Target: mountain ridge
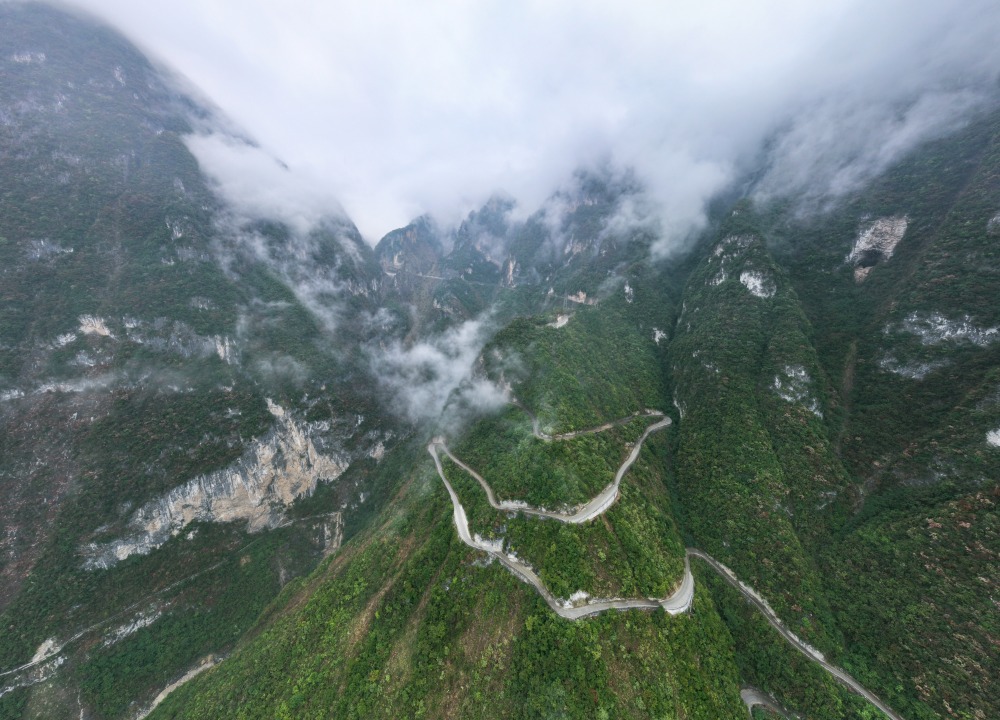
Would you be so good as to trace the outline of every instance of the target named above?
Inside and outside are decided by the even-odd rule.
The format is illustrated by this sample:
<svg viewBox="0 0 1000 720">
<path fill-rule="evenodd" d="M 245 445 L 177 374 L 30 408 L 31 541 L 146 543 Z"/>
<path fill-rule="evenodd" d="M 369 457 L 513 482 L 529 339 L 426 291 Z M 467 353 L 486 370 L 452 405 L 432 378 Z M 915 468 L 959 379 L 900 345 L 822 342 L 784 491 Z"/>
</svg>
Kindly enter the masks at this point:
<svg viewBox="0 0 1000 720">
<path fill-rule="evenodd" d="M 85 18 L 31 3 L 0 4 L 0 283 L 0 718 L 361 717 L 746 717 L 745 686 L 798 714 L 814 718 L 875 717 L 871 704 L 843 687 L 776 626 L 773 619 L 908 719 L 994 715 L 996 562 L 1000 408 L 997 226 L 1000 118 L 995 110 L 917 149 L 822 214 L 802 214 L 793 197 L 755 201 L 755 182 L 713 202 L 706 228 L 683 251 L 654 260 L 659 233 L 643 212 L 646 190 L 628 172 L 583 171 L 534 211 L 499 194 L 450 230 L 423 216 L 369 247 L 337 206 L 310 228 L 235 202 L 184 141 L 193 132 L 214 131 L 252 148 L 166 79 L 123 38 Z M 538 593 L 460 537 L 453 520 L 460 507 L 475 541 L 514 554 L 556 598 L 668 596 L 682 577 L 693 583 L 686 613 L 616 612 L 571 622 L 559 617 Z M 491 494 L 549 508 L 586 504 L 618 470 L 616 494 L 584 523 L 568 524 L 488 500 Z M 767 601 L 773 620 L 720 568 L 687 561 L 691 552 L 709 553 Z M 440 435 L 482 480 L 426 449 Z M 613 420 L 667 410 L 658 432 Z"/>
</svg>

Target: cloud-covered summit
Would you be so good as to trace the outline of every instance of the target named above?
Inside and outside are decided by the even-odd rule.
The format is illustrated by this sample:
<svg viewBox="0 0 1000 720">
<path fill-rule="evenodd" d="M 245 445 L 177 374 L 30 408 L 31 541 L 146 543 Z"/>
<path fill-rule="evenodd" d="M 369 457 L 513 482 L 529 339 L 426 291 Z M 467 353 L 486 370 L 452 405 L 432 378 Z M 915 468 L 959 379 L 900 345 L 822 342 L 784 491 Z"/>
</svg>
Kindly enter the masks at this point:
<svg viewBox="0 0 1000 720">
<path fill-rule="evenodd" d="M 418 5 L 389 0 L 350 5 L 293 0 L 278 5 L 260 0 L 152 0 L 140 4 L 119 0 L 77 0 L 78 4 L 102 16 L 200 87 L 267 149 L 327 197 L 337 197 L 369 241 L 425 212 L 452 223 L 502 188 L 524 207 L 535 208 L 577 169 L 611 164 L 634 169 L 654 200 L 667 239 L 682 237 L 701 221 L 705 200 L 736 178 L 769 147 L 771 174 L 760 187 L 763 194 L 803 191 L 818 199 L 854 188 L 921 140 L 948 131 L 995 93 L 1000 59 L 1000 11 L 991 0 L 879 0 L 808 4 L 779 0 L 751 4 L 720 0 L 697 4 L 569 2 L 468 2 L 440 0 Z"/>
</svg>

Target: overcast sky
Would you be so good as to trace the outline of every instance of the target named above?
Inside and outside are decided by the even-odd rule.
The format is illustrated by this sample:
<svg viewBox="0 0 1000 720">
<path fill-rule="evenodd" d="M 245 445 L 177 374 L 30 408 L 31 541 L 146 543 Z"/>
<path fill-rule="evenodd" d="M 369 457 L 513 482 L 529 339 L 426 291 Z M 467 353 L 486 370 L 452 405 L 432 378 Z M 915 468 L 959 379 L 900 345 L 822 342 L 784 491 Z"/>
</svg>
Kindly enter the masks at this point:
<svg viewBox="0 0 1000 720">
<path fill-rule="evenodd" d="M 327 2 L 304 0 L 79 0 L 74 3 L 108 20 L 160 61 L 181 72 L 262 145 L 293 169 L 287 202 L 320 203 L 335 196 L 370 242 L 425 211 L 451 222 L 499 189 L 507 191 L 532 210 L 577 167 L 607 162 L 633 167 L 649 186 L 668 234 L 679 237 L 698 223 L 706 198 L 729 182 L 770 134 L 777 157 L 766 189 L 778 193 L 810 185 L 817 196 L 849 190 L 921 140 L 953 129 L 995 84 L 1000 63 L 1000 10 L 995 0 L 832 0 L 820 3 L 775 0 L 678 2 L 462 0 Z M 207 140 L 196 149 L 221 180 L 237 174 L 241 193 L 251 185 L 278 188 L 265 176 L 273 170 L 226 154 Z"/>
</svg>

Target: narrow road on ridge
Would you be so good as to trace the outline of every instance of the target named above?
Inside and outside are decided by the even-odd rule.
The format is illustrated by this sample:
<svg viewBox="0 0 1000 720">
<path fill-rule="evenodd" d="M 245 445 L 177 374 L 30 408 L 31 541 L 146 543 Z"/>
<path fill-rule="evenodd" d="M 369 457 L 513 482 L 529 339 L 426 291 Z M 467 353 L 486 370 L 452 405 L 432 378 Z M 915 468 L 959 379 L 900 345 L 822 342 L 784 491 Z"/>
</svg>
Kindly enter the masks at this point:
<svg viewBox="0 0 1000 720">
<path fill-rule="evenodd" d="M 491 487 L 480 475 L 453 455 L 447 447 L 443 437 L 436 437 L 426 446 L 453 504 L 453 517 L 459 537 L 463 543 L 496 559 L 514 575 L 534 588 L 556 614 L 572 621 L 613 610 L 654 610 L 659 607 L 672 615 L 686 613 L 693 603 L 695 582 L 690 569 L 690 558 L 698 558 L 735 589 L 762 614 L 767 622 L 794 648 L 819 665 L 841 683 L 864 698 L 892 720 L 905 720 L 879 698 L 842 669 L 827 662 L 823 654 L 796 636 L 781 620 L 762 596 L 737 578 L 732 570 L 703 551 L 696 548 L 686 548 L 684 572 L 681 583 L 677 590 L 667 598 L 597 599 L 578 605 L 554 597 L 532 568 L 514 555 L 503 552 L 503 541 L 489 541 L 471 533 L 464 507 L 445 475 L 438 452 L 439 448 L 459 467 L 478 481 L 494 509 L 548 518 L 567 523 L 581 523 L 591 520 L 605 512 L 618 497 L 618 489 L 623 476 L 636 460 L 643 444 L 650 433 L 670 425 L 671 419 L 661 412 L 647 411 L 591 429 L 556 435 L 545 435 L 540 432 L 537 419 L 532 416 L 534 436 L 547 440 L 564 440 L 609 429 L 641 415 L 663 417 L 660 421 L 648 427 L 618 470 L 613 481 L 600 494 L 573 513 L 560 513 L 531 507 L 520 501 L 497 501 Z"/>
<path fill-rule="evenodd" d="M 430 447 L 436 448 L 430 451 L 435 454 L 438 447 L 457 465 L 478 481 L 486 494 L 490 505 L 497 510 L 549 518 L 572 524 L 584 523 L 600 515 L 610 507 L 617 498 L 621 481 L 624 475 L 637 459 L 646 438 L 653 432 L 669 426 L 672 421 L 660 413 L 648 412 L 647 416 L 663 417 L 660 421 L 649 426 L 635 444 L 631 452 L 619 468 L 612 482 L 591 500 L 571 513 L 567 513 L 530 507 L 522 501 L 512 500 L 497 501 L 492 489 L 483 477 L 452 454 L 442 437 L 434 438 Z M 631 416 L 620 421 L 602 426 L 598 429 L 585 430 L 554 436 L 540 436 L 536 431 L 536 436 L 549 440 L 564 440 L 610 428 L 639 416 Z"/>
</svg>

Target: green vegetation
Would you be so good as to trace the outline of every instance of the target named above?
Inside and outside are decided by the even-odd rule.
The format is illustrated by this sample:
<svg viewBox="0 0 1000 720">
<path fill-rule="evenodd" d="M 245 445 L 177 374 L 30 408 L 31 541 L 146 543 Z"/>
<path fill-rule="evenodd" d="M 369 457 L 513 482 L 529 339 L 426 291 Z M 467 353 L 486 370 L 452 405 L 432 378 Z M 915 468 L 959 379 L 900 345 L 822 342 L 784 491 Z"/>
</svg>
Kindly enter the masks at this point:
<svg viewBox="0 0 1000 720">
<path fill-rule="evenodd" d="M 512 408 L 500 415 L 479 421 L 453 450 L 460 459 L 478 471 L 491 486 L 498 500 L 522 500 L 532 506 L 552 509 L 583 504 L 609 484 L 631 448 L 646 428 L 655 421 L 645 417 L 633 419 L 621 425 L 596 433 L 553 442 L 535 438 L 525 412 Z"/>
<path fill-rule="evenodd" d="M 275 561 L 288 564 L 286 572 L 302 571 L 306 568 L 292 566 L 301 557 L 308 557 L 307 539 L 300 533 L 280 531 L 264 536 L 222 559 L 198 579 L 198 585 L 212 587 L 211 602 L 198 602 L 198 587 L 189 581 L 187 591 L 175 596 L 175 602 L 162 618 L 111 646 L 95 649 L 79 672 L 83 696 L 90 706 L 98 709 L 97 718 L 123 717 L 135 697 L 137 688 L 152 689 L 165 686 L 180 668 L 192 666 L 202 657 L 225 648 L 252 626 L 264 608 L 281 588 L 272 566 Z"/>
<path fill-rule="evenodd" d="M 817 554 L 828 578 L 830 602 L 845 641 L 844 666 L 908 718 L 995 716 L 998 711 L 985 678 L 998 674 L 988 648 L 996 638 L 995 611 L 987 606 L 990 587 L 995 587 L 995 558 L 979 549 L 996 547 L 995 503 L 1000 454 L 985 442 L 986 431 L 1000 427 L 1000 343 L 922 337 L 903 325 L 908 318 L 941 318 L 986 329 L 1000 325 L 1000 312 L 994 299 L 1000 294 L 1000 260 L 995 231 L 990 229 L 1000 185 L 1000 116 L 996 112 L 978 117 L 959 133 L 928 144 L 822 219 L 797 217 L 785 206 L 762 207 L 760 214 L 776 257 L 786 269 L 811 323 L 818 359 L 835 385 L 826 419 L 834 446 L 846 468 L 867 491 L 863 505 Z M 856 283 L 844 260 L 860 230 L 874 217 L 907 216 L 907 231 L 890 260 L 880 260 L 863 283 Z"/>
<path fill-rule="evenodd" d="M 977 118 L 959 133 L 927 144 L 867 188 L 818 220 L 814 216 L 797 217 L 792 208 L 779 206 L 762 207 L 759 216 L 777 259 L 786 269 L 815 331 L 813 337 L 820 361 L 837 387 L 836 410 L 829 419 L 845 463 L 852 475 L 872 481 L 920 436 L 947 425 L 945 416 L 1000 363 L 1000 344 L 978 347 L 962 341 L 924 344 L 916 336 L 897 330 L 900 322 L 913 313 L 938 313 L 953 321 L 969 316 L 973 324 L 986 328 L 1000 324 L 1000 312 L 993 300 L 1000 291 L 1000 251 L 988 224 L 997 211 L 998 171 L 1000 167 L 1000 115 L 993 113 Z M 878 262 L 864 283 L 857 284 L 844 260 L 861 228 L 873 218 L 905 215 L 909 220 L 905 236 L 890 260 Z M 888 357 L 903 365 L 942 361 L 947 363 L 917 379 L 888 372 L 881 364 Z"/>
<path fill-rule="evenodd" d="M 991 627 L 983 585 L 992 583 L 992 558 L 970 549 L 996 545 L 993 500 L 997 457 L 985 446 L 985 430 L 997 422 L 995 351 L 969 345 L 927 349 L 910 334 L 882 331 L 911 311 L 932 312 L 935 293 L 903 290 L 917 282 L 942 287 L 955 280 L 938 271 L 942 264 L 920 265 L 931 253 L 960 253 L 944 214 L 933 222 L 931 208 L 948 207 L 949 197 L 943 195 L 910 217 L 911 230 L 891 261 L 878 266 L 860 287 L 846 268 L 833 274 L 820 270 L 843 260 L 857 231 L 859 205 L 873 209 L 871 196 L 806 229 L 807 240 L 794 237 L 778 207 L 756 214 L 745 206 L 723 224 L 717 238 L 755 236 L 738 255 L 725 245 L 691 274 L 677 338 L 671 349 L 678 400 L 686 411 L 678 429 L 676 478 L 684 525 L 698 545 L 714 553 L 765 596 L 786 621 L 906 717 L 935 718 L 953 709 L 970 717 L 996 714 L 981 690 L 994 668 L 987 656 Z M 787 706 L 811 717 L 879 716 L 784 643 L 736 594 L 715 578 L 704 577 L 738 645 L 736 656 L 742 679 L 779 697 Z M 946 357 L 949 365 L 920 380 L 889 374 L 878 363 L 887 353 L 909 362 Z M 735 280 L 746 266 L 775 279 L 774 297 L 751 299 Z M 760 243 L 768 239 L 804 299 L 807 322 L 783 272 Z M 859 509 L 860 493 L 841 459 L 878 489 Z M 807 387 L 795 389 L 786 368 L 796 368 L 811 380 Z M 922 299 L 905 311 L 891 293 Z M 910 209 L 882 205 L 876 216 Z M 983 129 L 973 127 L 966 140 L 972 142 Z M 889 176 L 880 194 L 900 180 Z M 987 295 L 980 272 L 978 296 Z M 985 229 L 986 217 L 981 214 L 974 223 Z M 955 147 L 934 148 L 943 157 Z M 713 285 L 724 266 L 728 277 Z"/>
<path fill-rule="evenodd" d="M 728 636 L 705 593 L 699 589 L 693 615 L 674 618 L 661 613 L 613 613 L 580 622 L 567 622 L 554 615 L 532 589 L 460 542 L 451 521 L 451 504 L 425 453 L 411 449 L 388 461 L 406 467 L 404 490 L 370 530 L 363 532 L 279 610 L 272 611 L 265 627 L 218 667 L 175 692 L 153 717 L 380 717 L 391 716 L 534 717 L 551 712 L 561 716 L 736 718 L 744 716 Z M 623 481 L 619 501 L 598 520 L 580 526 L 498 513 L 489 508 L 480 484 L 445 458 L 443 462 L 476 530 L 488 536 L 502 530 L 516 553 L 535 566 L 556 595 L 568 596 L 582 587 L 596 595 L 664 596 L 673 590 L 683 568 L 683 550 L 663 477 L 667 442 L 662 433 L 652 434 Z M 652 420 L 645 418 L 573 441 L 548 443 L 532 438 L 524 411 L 514 410 L 480 421 L 453 444 L 456 454 L 475 468 L 478 463 L 501 497 L 535 498 L 586 497 L 609 482 L 633 441 Z M 589 308 L 559 331 L 515 320 L 513 329 L 528 327 L 527 334 L 503 333 L 493 347 L 512 348 L 529 364 L 537 352 L 574 357 L 573 380 L 589 390 L 558 402 L 564 416 L 592 426 L 665 401 L 637 383 L 631 394 L 617 394 L 618 377 L 587 358 L 575 357 L 563 344 L 584 347 L 588 334 L 604 332 L 598 311 Z M 660 377 L 650 337 L 636 359 L 628 354 L 642 342 L 627 323 L 620 332 L 635 338 L 618 349 L 621 364 L 634 363 L 640 378 Z M 533 399 L 542 396 L 547 379 L 529 373 L 517 392 Z M 547 477 L 563 481 L 538 488 Z"/>
<path fill-rule="evenodd" d="M 128 716 L 211 652 L 227 655 L 225 662 L 173 693 L 154 718 L 465 717 L 745 718 L 738 687 L 752 683 L 806 717 L 876 719 L 880 714 L 791 647 L 732 588 L 696 562 L 697 589 L 691 613 L 624 612 L 569 623 L 554 615 L 533 589 L 456 538 L 449 499 L 424 449 L 431 428 L 402 429 L 384 416 L 362 346 L 423 336 L 486 312 L 501 328 L 475 370 L 507 385 L 548 434 L 591 428 L 649 408 L 678 413 L 674 427 L 649 436 L 614 505 L 592 522 L 574 525 L 491 509 L 478 482 L 445 458 L 444 470 L 465 504 L 472 529 L 531 563 L 554 595 L 663 597 L 682 575 L 684 541 L 709 551 L 765 596 L 789 627 L 911 719 L 1000 717 L 996 698 L 1000 451 L 984 438 L 1000 426 L 1000 290 L 1000 112 L 976 116 L 961 131 L 920 148 L 864 190 L 815 216 L 788 198 L 762 205 L 718 199 L 707 231 L 689 255 L 653 264 L 648 230 L 619 233 L 609 219 L 638 188 L 634 178 L 582 173 L 562 196 L 565 214 L 513 221 L 511 200 L 494 199 L 442 243 L 429 225 L 416 250 L 422 273 L 395 294 L 352 225 L 331 220 L 303 238 L 273 220 L 241 224 L 218 204 L 182 138 L 202 111 L 170 89 L 135 49 L 113 33 L 41 5 L 5 4 L 0 57 L 44 44 L 47 62 L 8 64 L 0 82 L 8 110 L 0 129 L 0 393 L 0 541 L 0 669 L 21 664 L 46 638 L 75 639 L 55 680 L 0 697 L 0 719 L 86 712 L 102 720 Z M 349 453 L 393 433 L 385 457 L 357 460 L 340 483 L 323 487 L 288 511 L 289 524 L 252 538 L 235 525 L 194 524 L 153 553 L 128 558 L 111 570 L 84 571 L 81 545 L 121 537 L 135 508 L 190 479 L 230 465 L 273 424 L 266 398 L 325 428 Z M 500 498 L 553 509 L 582 504 L 604 488 L 652 418 L 643 416 L 566 442 L 533 438 L 529 412 L 512 407 L 450 436 L 455 455 L 483 474 Z M 864 227 L 888 217 L 907 219 L 906 234 L 890 259 L 869 251 L 860 283 L 847 256 Z M 351 290 L 311 297 L 310 304 L 336 310 L 335 327 L 300 302 L 302 276 L 282 263 L 299 252 L 305 268 Z M 344 509 L 346 546 L 324 561 L 324 519 Z M 142 613 L 161 615 L 146 628 L 115 634 Z M 109 333 L 80 331 L 82 315 L 101 317 Z"/>
<path fill-rule="evenodd" d="M 671 346 L 674 379 L 683 416 L 679 426 L 676 464 L 677 492 L 683 506 L 685 526 L 697 545 L 719 559 L 768 598 L 779 614 L 800 635 L 827 653 L 837 648 L 832 617 L 808 546 L 829 532 L 832 521 L 845 512 L 837 498 L 847 490 L 848 481 L 824 439 L 824 427 L 810 408 L 821 409 L 824 387 L 806 338 L 811 332 L 786 281 L 769 256 L 747 207 L 740 207 L 721 228 L 718 241 L 689 281 L 677 335 Z M 739 278 L 746 272 L 758 273 L 770 295 L 755 297 Z M 778 396 L 775 381 L 786 383 L 783 392 L 795 391 L 790 401 Z M 794 365 L 802 375 L 797 379 L 785 369 Z M 829 506 L 826 513 L 816 512 L 820 505 Z"/>
<path fill-rule="evenodd" d="M 29 699 L 29 690 L 26 688 L 20 688 L 9 693 L 0 698 L 0 719 L 5 720 L 17 720 L 23 716 Z"/>
<path fill-rule="evenodd" d="M 735 669 L 729 661 L 731 640 L 706 595 L 699 591 L 694 615 L 675 619 L 658 613 L 615 613 L 572 624 L 553 615 L 534 591 L 496 564 L 483 565 L 479 554 L 464 546 L 455 535 L 448 498 L 426 458 L 411 475 L 388 520 L 357 539 L 305 584 L 286 594 L 266 627 L 219 666 L 174 692 L 154 714 L 154 718 L 263 717 L 437 717 L 454 714 L 471 718 L 534 717 L 549 711 L 566 716 L 648 717 L 739 718 L 743 714 Z"/>
<path fill-rule="evenodd" d="M 734 657 L 742 682 L 760 689 L 779 699 L 786 708 L 818 720 L 884 720 L 884 715 L 865 700 L 849 692 L 823 669 L 789 645 L 741 595 L 713 572 L 694 561 L 692 567 L 698 583 L 706 588 L 735 642 Z"/>
<path fill-rule="evenodd" d="M 943 501 L 937 498 L 950 496 L 950 488 L 899 491 L 882 497 L 866 519 L 825 558 L 835 596 L 834 608 L 851 650 L 843 662 L 861 682 L 887 689 L 883 697 L 906 718 L 933 718 L 949 707 L 960 717 L 993 716 L 1000 712 L 995 693 L 990 690 L 1000 670 L 995 644 L 1000 630 L 993 594 L 1000 585 L 1000 489 L 995 486 Z"/>
<path fill-rule="evenodd" d="M 683 544 L 672 518 L 671 502 L 662 480 L 666 444 L 655 434 L 647 439 L 640 457 L 623 479 L 619 501 L 594 522 L 574 525 L 493 510 L 477 481 L 445 458 L 444 467 L 468 514 L 471 529 L 488 538 L 504 538 L 508 549 L 534 568 L 555 596 L 567 598 L 580 589 L 598 597 L 664 597 L 674 590 L 683 569 Z M 517 398 L 538 413 L 543 431 L 555 426 L 561 431 L 594 427 L 647 408 L 665 406 L 652 338 L 642 338 L 627 303 L 611 300 L 605 306 L 578 310 L 571 321 L 561 328 L 546 327 L 543 322 L 527 318 L 517 319 L 499 333 L 483 354 L 494 363 L 491 372 L 506 373 L 512 363 L 524 377 L 514 385 Z M 499 499 L 519 500 L 551 509 L 582 504 L 610 484 L 632 445 L 653 420 L 645 416 L 601 432 L 562 441 L 546 441 L 534 438 L 524 411 L 512 408 L 494 417 L 478 421 L 453 448 L 457 457 L 484 476 Z M 612 374 L 609 367 L 613 362 L 622 374 Z M 633 383 L 619 381 L 628 376 Z"/>
<path fill-rule="evenodd" d="M 243 244 L 251 236 L 284 254 L 294 237 L 278 223 L 238 229 L 212 191 L 183 138 L 206 112 L 184 97 L 123 37 L 90 21 L 37 2 L 0 7 L 3 117 L 0 126 L 0 260 L 0 393 L 17 390 L 0 408 L 0 528 L 0 671 L 25 663 L 48 637 L 63 642 L 83 628 L 95 627 L 66 648 L 67 660 L 51 684 L 0 698 L 0 717 L 34 715 L 53 717 L 78 713 L 77 696 L 96 718 L 124 718 L 136 699 L 164 686 L 206 653 L 226 651 L 255 621 L 284 584 L 313 570 L 325 551 L 321 519 L 345 504 L 347 484 L 365 480 L 374 461 L 362 463 L 291 513 L 292 525 L 248 538 L 245 525 L 194 525 L 150 555 L 130 557 L 110 570 L 84 571 L 82 546 L 122 537 L 134 510 L 187 481 L 231 465 L 274 424 L 264 398 L 329 426 L 329 439 L 351 453 L 391 426 L 374 399 L 364 357 L 343 349 L 356 347 L 372 303 L 364 294 L 346 297 L 335 349 L 323 324 L 299 301 L 281 273 Z M 353 228 L 326 224 L 311 235 L 313 267 L 373 289 L 370 253 L 350 264 L 343 244 L 359 238 Z M 153 607 L 163 611 L 155 623 L 104 647 L 104 635 Z M 347 537 L 388 499 L 380 496 L 346 520 Z M 17 64 L 8 59 L 28 47 L 45 53 L 45 62 Z M 81 317 L 98 317 L 108 331 L 82 332 Z"/>
<path fill-rule="evenodd" d="M 543 431 L 563 432 L 589 428 L 645 408 L 661 408 L 665 394 L 655 346 L 650 337 L 642 335 L 641 324 L 631 317 L 629 307 L 619 300 L 611 300 L 598 308 L 585 307 L 576 311 L 569 322 L 561 328 L 547 327 L 547 320 L 539 318 L 519 318 L 499 332 L 484 352 L 485 359 L 494 374 L 504 373 L 513 383 L 515 397 L 538 415 Z"/>
<path fill-rule="evenodd" d="M 554 596 L 566 599 L 580 589 L 595 597 L 666 597 L 676 588 L 683 570 L 683 545 L 672 519 L 669 500 L 660 473 L 655 469 L 662 461 L 663 444 L 656 445 L 651 437 L 644 445 L 642 454 L 623 479 L 618 501 L 603 515 L 591 522 L 571 524 L 518 514 L 499 513 L 490 507 L 479 484 L 464 471 L 448 461 L 443 462 L 448 477 L 465 507 L 471 530 L 488 538 L 505 539 L 507 551 L 512 552 L 535 569 Z"/>
<path fill-rule="evenodd" d="M 110 408 L 105 416 L 91 424 L 79 440 L 81 462 L 87 486 L 77 501 L 92 508 L 96 517 L 114 518 L 123 503 L 137 504 L 177 486 L 179 478 L 189 478 L 225 467 L 239 458 L 243 449 L 239 438 L 258 437 L 269 429 L 273 420 L 258 392 L 247 382 L 238 380 L 229 388 L 219 388 L 214 384 L 198 387 L 196 392 L 179 394 L 134 392 L 113 393 Z"/>
<path fill-rule="evenodd" d="M 514 665 L 518 680 L 515 686 L 523 703 L 512 717 L 529 718 L 554 715 L 568 717 L 626 717 L 744 718 L 746 711 L 739 698 L 737 674 L 730 660 L 732 641 L 705 592 L 698 590 L 691 615 L 671 617 L 662 612 L 603 615 L 591 621 L 568 623 L 548 612 L 527 617 L 526 630 L 515 652 Z M 552 662 L 552 657 L 563 657 L 566 652 L 577 659 L 576 666 Z"/>
</svg>

